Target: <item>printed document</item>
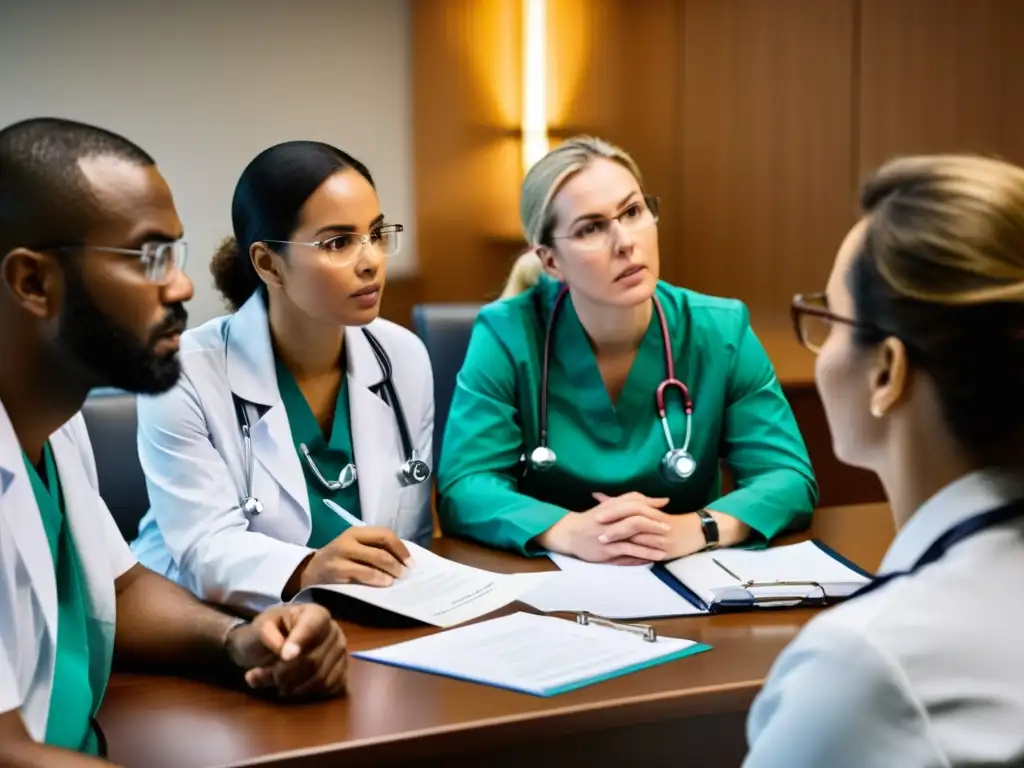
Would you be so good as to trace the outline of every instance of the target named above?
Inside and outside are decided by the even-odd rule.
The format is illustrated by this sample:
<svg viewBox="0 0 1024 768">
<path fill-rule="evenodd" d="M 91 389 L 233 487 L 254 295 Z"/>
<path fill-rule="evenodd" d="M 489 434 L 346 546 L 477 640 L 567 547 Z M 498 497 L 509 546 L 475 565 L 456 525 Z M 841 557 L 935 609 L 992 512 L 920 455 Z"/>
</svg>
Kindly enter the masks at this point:
<svg viewBox="0 0 1024 768">
<path fill-rule="evenodd" d="M 566 556 L 553 553 L 549 556 L 561 570 L 521 597 L 521 601 L 541 612 L 586 612 L 612 619 L 635 619 L 669 617 L 706 613 L 677 593 L 652 573 L 649 565 L 626 566 L 590 563 Z"/>
<path fill-rule="evenodd" d="M 377 649 L 352 654 L 357 658 L 490 685 L 540 696 L 551 696 L 707 650 L 711 647 L 688 640 L 660 637 L 654 642 L 645 641 L 642 636 L 620 629 L 594 625 L 581 625 L 561 618 L 517 613 Z"/>
<path fill-rule="evenodd" d="M 293 600 L 299 602 L 312 602 L 313 590 L 324 590 L 348 596 L 378 607 L 442 628 L 451 627 L 488 614 L 517 600 L 548 577 L 547 573 L 505 574 L 494 573 L 445 559 L 413 543 L 405 541 L 415 564 L 389 587 L 376 587 L 357 584 L 329 584 L 313 586 L 303 590 Z"/>
</svg>

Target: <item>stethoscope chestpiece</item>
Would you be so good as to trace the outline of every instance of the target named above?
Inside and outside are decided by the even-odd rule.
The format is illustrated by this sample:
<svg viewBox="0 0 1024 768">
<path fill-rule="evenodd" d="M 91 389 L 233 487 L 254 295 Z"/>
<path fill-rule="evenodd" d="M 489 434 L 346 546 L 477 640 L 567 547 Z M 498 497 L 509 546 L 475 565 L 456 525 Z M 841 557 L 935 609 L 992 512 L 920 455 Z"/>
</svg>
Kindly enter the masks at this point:
<svg viewBox="0 0 1024 768">
<path fill-rule="evenodd" d="M 696 461 L 689 452 L 681 449 L 675 449 L 666 453 L 661 462 L 661 469 L 663 477 L 670 482 L 681 482 L 692 476 L 696 469 Z"/>
<path fill-rule="evenodd" d="M 241 509 L 247 517 L 252 517 L 260 515 L 263 511 L 263 505 L 258 499 L 252 496 L 247 496 L 241 500 Z"/>
<path fill-rule="evenodd" d="M 424 483 L 431 475 L 431 471 L 428 465 L 420 459 L 410 459 L 405 462 L 401 469 L 402 474 L 407 484 L 414 485 Z"/>
<path fill-rule="evenodd" d="M 533 469 L 540 471 L 544 471 L 550 469 L 556 462 L 557 458 L 555 452 L 547 446 L 539 446 L 530 453 L 530 464 Z"/>
</svg>

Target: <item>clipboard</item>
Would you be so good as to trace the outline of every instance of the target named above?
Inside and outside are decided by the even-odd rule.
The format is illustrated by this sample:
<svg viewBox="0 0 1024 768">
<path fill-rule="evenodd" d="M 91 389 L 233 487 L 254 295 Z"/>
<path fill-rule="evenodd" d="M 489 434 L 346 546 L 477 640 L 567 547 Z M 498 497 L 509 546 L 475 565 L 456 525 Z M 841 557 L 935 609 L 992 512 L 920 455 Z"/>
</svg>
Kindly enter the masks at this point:
<svg viewBox="0 0 1024 768">
<path fill-rule="evenodd" d="M 577 613 L 574 620 L 521 612 L 467 625 L 380 648 L 355 652 L 353 658 L 541 697 L 555 696 L 709 650 L 712 646 L 689 640 L 659 636 L 651 625 L 621 623 L 588 613 Z"/>
<path fill-rule="evenodd" d="M 716 560 L 717 565 L 736 579 L 736 586 L 728 590 L 729 594 L 745 592 L 744 597 L 731 597 L 709 602 L 705 600 L 690 587 L 678 578 L 662 563 L 655 564 L 650 571 L 662 582 L 697 608 L 712 614 L 749 611 L 760 608 L 790 608 L 827 607 L 842 602 L 848 598 L 849 594 L 842 595 L 828 592 L 828 585 L 815 580 L 791 579 L 772 581 L 761 581 L 745 579 L 731 571 Z M 869 581 L 875 577 L 816 538 L 809 542 L 857 575 Z M 751 590 L 780 588 L 781 587 L 806 588 L 804 595 L 778 594 L 759 595 Z M 708 554 L 714 559 L 713 553 Z"/>
</svg>

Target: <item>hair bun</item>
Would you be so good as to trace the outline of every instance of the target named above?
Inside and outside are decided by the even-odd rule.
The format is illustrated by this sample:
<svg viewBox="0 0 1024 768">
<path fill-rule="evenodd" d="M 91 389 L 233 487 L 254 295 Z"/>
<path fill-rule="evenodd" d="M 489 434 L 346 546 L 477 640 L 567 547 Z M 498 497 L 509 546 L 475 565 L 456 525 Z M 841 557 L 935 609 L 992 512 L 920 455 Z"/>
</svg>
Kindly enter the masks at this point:
<svg viewBox="0 0 1024 768">
<path fill-rule="evenodd" d="M 210 270 L 217 288 L 224 298 L 232 311 L 237 311 L 261 285 L 261 281 L 255 271 L 247 254 L 242 254 L 235 236 L 230 236 L 223 239 L 218 246 L 210 262 Z"/>
</svg>

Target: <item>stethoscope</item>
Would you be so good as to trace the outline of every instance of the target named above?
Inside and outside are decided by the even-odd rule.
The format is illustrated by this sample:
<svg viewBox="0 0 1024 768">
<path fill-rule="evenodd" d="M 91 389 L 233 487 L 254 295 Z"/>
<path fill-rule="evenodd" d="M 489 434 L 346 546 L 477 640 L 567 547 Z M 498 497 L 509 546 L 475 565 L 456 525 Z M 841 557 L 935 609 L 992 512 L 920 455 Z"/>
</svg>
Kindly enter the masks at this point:
<svg viewBox="0 0 1024 768">
<path fill-rule="evenodd" d="M 668 448 L 660 463 L 661 474 L 668 482 L 680 482 L 690 478 L 698 465 L 689 451 L 693 406 L 687 386 L 675 377 L 673 356 L 667 321 L 657 296 L 652 296 L 652 301 L 658 317 L 662 338 L 665 362 L 665 378 L 658 386 L 655 392 L 655 404 Z M 530 454 L 529 465 L 538 472 L 550 469 L 557 461 L 556 453 L 548 446 L 548 384 L 550 356 L 554 325 L 568 291 L 565 285 L 557 296 L 549 318 L 545 340 L 539 404 L 539 444 Z M 681 448 L 675 447 L 667 419 L 666 393 L 669 388 L 677 388 L 682 396 L 686 418 L 685 439 Z"/>
<path fill-rule="evenodd" d="M 405 461 L 399 470 L 406 485 L 423 484 L 431 475 L 431 470 L 425 462 L 417 458 L 409 427 L 393 379 L 393 367 L 387 352 L 377 338 L 367 329 L 363 327 L 362 331 L 373 352 L 383 375 L 381 397 L 394 410 L 396 422 L 399 430 Z M 236 416 L 242 436 L 246 472 L 245 493 L 238 503 L 244 514 L 250 517 L 262 514 L 263 504 L 253 494 L 254 464 L 250 416 L 244 401 L 233 393 Z M 306 444 L 301 444 L 300 449 L 309 468 L 318 482 L 331 493 L 350 487 L 358 479 L 355 464 L 350 463 L 342 469 L 337 480 L 330 480 L 323 475 L 312 458 Z"/>
<path fill-rule="evenodd" d="M 908 570 L 889 573 L 878 577 L 851 595 L 849 599 L 860 597 L 872 592 L 894 579 L 914 574 L 922 568 L 940 559 L 955 545 L 975 535 L 993 527 L 1013 520 L 1024 515 L 1024 500 L 1018 500 L 1003 506 L 971 517 L 952 527 L 936 540 Z"/>
</svg>

